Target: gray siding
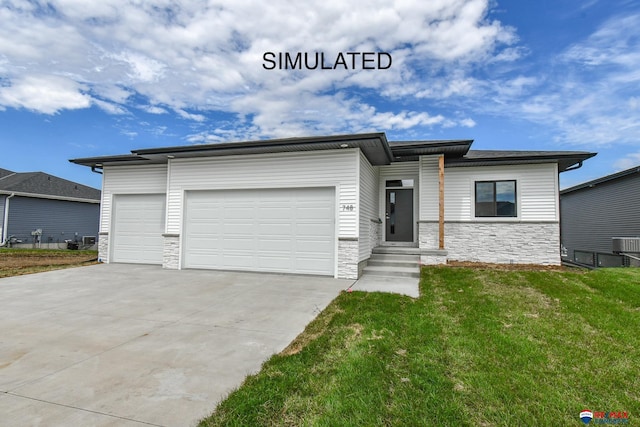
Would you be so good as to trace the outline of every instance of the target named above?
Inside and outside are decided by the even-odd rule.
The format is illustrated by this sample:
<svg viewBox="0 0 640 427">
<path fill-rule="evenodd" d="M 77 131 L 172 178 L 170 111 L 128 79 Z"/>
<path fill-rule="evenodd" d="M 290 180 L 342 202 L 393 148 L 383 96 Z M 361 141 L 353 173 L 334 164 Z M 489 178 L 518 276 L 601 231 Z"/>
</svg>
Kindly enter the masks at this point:
<svg viewBox="0 0 640 427">
<path fill-rule="evenodd" d="M 635 237 L 640 236 L 640 174 L 634 174 L 615 180 L 598 184 L 590 188 L 585 188 L 561 195 L 561 241 L 568 251 L 568 257 L 572 259 L 574 250 L 580 250 L 611 253 L 612 249 L 611 237 Z"/>
<path fill-rule="evenodd" d="M 64 242 L 65 238 L 74 240 L 76 232 L 79 240 L 84 236 L 98 236 L 99 204 L 66 201 L 15 196 L 10 201 L 8 234 L 13 235 L 27 243 L 33 242 L 31 232 L 39 228 L 43 231 L 41 242 L 46 243 Z"/>
</svg>

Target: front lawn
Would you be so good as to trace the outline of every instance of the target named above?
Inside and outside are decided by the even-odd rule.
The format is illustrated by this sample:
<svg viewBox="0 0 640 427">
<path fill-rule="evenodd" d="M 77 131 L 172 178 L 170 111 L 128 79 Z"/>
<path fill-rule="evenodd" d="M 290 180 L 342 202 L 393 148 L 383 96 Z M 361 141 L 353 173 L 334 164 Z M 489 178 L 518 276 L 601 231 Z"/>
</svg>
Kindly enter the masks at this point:
<svg viewBox="0 0 640 427">
<path fill-rule="evenodd" d="M 97 251 L 83 250 L 64 250 L 46 249 L 0 248 L 0 278 L 28 274 L 59 269 L 87 265 L 97 262 Z"/>
<path fill-rule="evenodd" d="M 584 409 L 601 412 L 627 412 L 629 425 L 640 425 L 640 269 L 604 269 L 588 272 L 554 271 L 502 271 L 487 269 L 432 267 L 423 269 L 420 299 L 377 293 L 343 292 L 285 351 L 266 362 L 259 374 L 249 377 L 241 387 L 220 404 L 212 416 L 201 422 L 200 426 L 235 425 L 315 425 L 332 426 L 355 425 L 534 426 L 583 425 L 578 414 Z"/>
</svg>

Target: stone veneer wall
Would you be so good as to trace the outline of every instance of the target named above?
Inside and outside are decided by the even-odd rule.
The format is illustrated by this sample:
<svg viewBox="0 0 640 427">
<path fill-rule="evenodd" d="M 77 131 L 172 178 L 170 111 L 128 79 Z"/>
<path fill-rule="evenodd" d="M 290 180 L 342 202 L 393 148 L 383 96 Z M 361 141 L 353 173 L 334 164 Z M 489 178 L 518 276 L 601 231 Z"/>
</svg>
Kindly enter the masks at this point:
<svg viewBox="0 0 640 427">
<path fill-rule="evenodd" d="M 418 240 L 419 248 L 428 250 L 437 249 L 439 245 L 439 231 L 438 222 L 419 222 L 418 227 Z"/>
<path fill-rule="evenodd" d="M 555 222 L 447 222 L 445 226 L 445 246 L 448 260 L 501 263 L 560 265 L 560 248 L 559 223 Z M 438 240 L 438 223 L 420 222 L 420 248 L 429 249 L 437 248 Z"/>
<path fill-rule="evenodd" d="M 98 258 L 99 262 L 107 263 L 109 262 L 108 255 L 109 240 L 109 236 L 108 232 L 100 232 L 98 238 Z"/>
<path fill-rule="evenodd" d="M 170 269 L 179 269 L 179 264 L 180 234 L 163 234 L 164 239 L 163 252 L 163 268 Z"/>
<path fill-rule="evenodd" d="M 357 238 L 338 238 L 338 278 L 345 279 L 357 279 L 358 277 L 359 242 Z"/>
<path fill-rule="evenodd" d="M 381 241 L 381 226 L 382 226 L 380 222 L 376 220 L 370 220 L 369 236 L 371 244 L 372 249 L 380 245 Z"/>
</svg>

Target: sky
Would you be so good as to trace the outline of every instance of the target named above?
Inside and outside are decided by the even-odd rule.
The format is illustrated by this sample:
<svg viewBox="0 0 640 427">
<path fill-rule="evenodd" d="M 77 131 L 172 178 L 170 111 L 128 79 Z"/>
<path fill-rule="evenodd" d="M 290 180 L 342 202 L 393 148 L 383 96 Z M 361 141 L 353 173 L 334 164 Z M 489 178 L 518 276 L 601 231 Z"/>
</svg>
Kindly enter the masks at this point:
<svg viewBox="0 0 640 427">
<path fill-rule="evenodd" d="M 474 139 L 473 149 L 512 150 L 579 150 L 599 153 L 577 170 L 561 174 L 561 188 L 640 165 L 640 3 L 636 0 L 549 0 L 529 1 L 457 0 L 344 2 L 339 0 L 286 1 L 200 0 L 133 1 L 123 0 L 68 0 L 30 1 L 0 0 L 0 167 L 18 172 L 41 171 L 98 188 L 102 177 L 81 166 L 69 163 L 68 159 L 129 153 L 132 149 L 288 137 L 384 131 L 390 140 Z M 324 52 L 327 67 L 334 65 L 339 54 L 359 53 L 355 61 L 329 69 L 280 69 L 264 59 L 266 53 Z M 388 63 L 360 62 L 364 52 L 385 52 L 392 60 Z"/>
</svg>

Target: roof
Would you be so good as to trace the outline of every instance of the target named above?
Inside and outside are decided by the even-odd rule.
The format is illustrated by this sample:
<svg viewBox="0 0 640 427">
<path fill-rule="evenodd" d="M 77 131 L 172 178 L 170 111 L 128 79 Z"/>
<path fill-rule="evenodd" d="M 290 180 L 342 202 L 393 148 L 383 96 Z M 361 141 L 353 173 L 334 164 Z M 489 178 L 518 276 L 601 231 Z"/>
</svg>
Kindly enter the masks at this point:
<svg viewBox="0 0 640 427">
<path fill-rule="evenodd" d="M 4 169 L 0 169 L 0 194 L 14 194 L 22 196 L 26 196 L 79 201 L 92 201 L 99 202 L 101 194 L 100 190 L 61 178 L 41 172 L 35 172 L 17 173 Z"/>
<path fill-rule="evenodd" d="M 640 165 L 635 167 L 612 174 L 589 181 L 576 185 L 560 191 L 561 195 L 577 191 L 582 189 L 591 188 L 604 183 L 608 183 L 614 181 L 624 179 L 640 173 Z"/>
<path fill-rule="evenodd" d="M 422 155 L 432 155 L 443 154 L 447 160 L 446 167 L 554 162 L 558 163 L 561 172 L 575 165 L 581 165 L 583 160 L 595 155 L 595 153 L 580 152 L 526 151 L 469 151 L 473 140 L 446 140 L 388 141 L 384 132 L 374 133 L 318 136 L 205 144 L 131 150 L 131 154 L 111 156 L 71 159 L 71 163 L 102 169 L 104 165 L 147 164 L 157 164 L 168 163 L 167 159 L 273 153 L 330 150 L 353 148 L 360 148 L 372 165 L 387 165 L 393 162 L 414 161 Z"/>
<path fill-rule="evenodd" d="M 14 174 L 16 172 L 11 171 L 6 169 L 0 168 L 0 178 L 2 178 L 8 175 Z"/>
<path fill-rule="evenodd" d="M 445 161 L 445 167 L 485 166 L 550 163 L 551 162 L 558 163 L 559 172 L 561 172 L 582 166 L 583 161 L 596 155 L 596 153 L 585 152 L 581 151 L 524 151 L 502 150 L 470 150 L 464 157 L 454 158 L 447 158 Z"/>
</svg>

